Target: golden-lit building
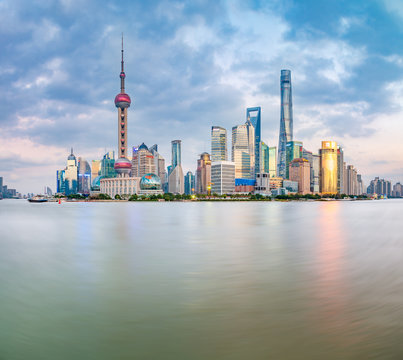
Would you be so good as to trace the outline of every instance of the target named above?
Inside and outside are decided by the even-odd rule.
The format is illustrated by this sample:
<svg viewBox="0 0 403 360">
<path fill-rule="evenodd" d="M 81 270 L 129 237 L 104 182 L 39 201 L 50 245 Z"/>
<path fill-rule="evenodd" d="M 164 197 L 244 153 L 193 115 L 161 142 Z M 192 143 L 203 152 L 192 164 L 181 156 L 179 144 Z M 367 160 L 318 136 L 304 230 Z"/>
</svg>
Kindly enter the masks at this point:
<svg viewBox="0 0 403 360">
<path fill-rule="evenodd" d="M 338 190 L 338 186 L 337 181 L 338 177 L 337 170 L 337 143 L 333 141 L 322 141 L 322 146 L 320 150 L 320 192 L 323 194 L 337 194 Z"/>
<path fill-rule="evenodd" d="M 302 194 L 306 194 L 310 193 L 310 165 L 309 161 L 303 158 L 298 158 L 292 160 L 289 165 L 289 178 L 290 180 L 298 182 L 298 193 Z"/>
<path fill-rule="evenodd" d="M 196 179 L 196 192 L 199 194 L 207 194 L 211 185 L 211 161 L 210 154 L 205 152 L 200 155 L 200 160 L 199 158 L 197 162 Z"/>
</svg>

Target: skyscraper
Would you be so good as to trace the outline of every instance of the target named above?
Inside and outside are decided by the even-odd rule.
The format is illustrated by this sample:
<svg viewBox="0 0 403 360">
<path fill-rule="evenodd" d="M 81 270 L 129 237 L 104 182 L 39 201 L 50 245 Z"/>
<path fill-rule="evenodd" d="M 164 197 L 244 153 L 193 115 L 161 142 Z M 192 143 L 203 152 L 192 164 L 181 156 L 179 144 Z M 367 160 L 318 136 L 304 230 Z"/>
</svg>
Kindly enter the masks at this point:
<svg viewBox="0 0 403 360">
<path fill-rule="evenodd" d="M 226 161 L 228 156 L 227 155 L 227 133 L 226 129 L 218 126 L 212 126 L 211 131 L 211 161 Z"/>
<path fill-rule="evenodd" d="M 209 186 L 211 186 L 211 161 L 210 156 L 211 155 L 206 152 L 205 152 L 200 155 L 200 160 L 199 158 L 197 162 L 196 181 L 197 193 L 202 194 L 207 194 Z"/>
<path fill-rule="evenodd" d="M 310 166 L 309 161 L 303 158 L 297 158 L 293 159 L 289 165 L 289 177 L 291 181 L 298 181 L 298 192 L 301 194 L 306 194 L 310 193 Z"/>
<path fill-rule="evenodd" d="M 246 113 L 246 120 L 250 122 L 254 128 L 254 135 L 255 139 L 254 143 L 255 159 L 255 168 L 254 173 L 256 174 L 262 172 L 260 160 L 260 153 L 261 147 L 260 149 L 261 135 L 261 107 L 255 107 L 251 108 L 247 108 Z"/>
<path fill-rule="evenodd" d="M 293 140 L 293 118 L 292 97 L 291 74 L 291 70 L 281 70 L 280 84 L 281 88 L 281 105 L 280 128 L 279 138 L 278 155 L 278 176 L 285 178 L 287 173 L 286 152 L 286 143 Z"/>
<path fill-rule="evenodd" d="M 64 172 L 65 178 L 65 194 L 67 195 L 72 194 L 76 194 L 78 190 L 77 182 L 78 176 L 78 170 L 76 158 L 73 153 L 73 149 L 71 149 L 71 153 L 68 157 L 67 162 L 67 166 Z"/>
<path fill-rule="evenodd" d="M 104 155 L 102 160 L 101 161 L 101 172 L 100 174 L 102 178 L 112 178 L 116 177 L 116 174 L 114 166 L 115 164 L 115 158 L 114 151 L 109 151 Z"/>
<path fill-rule="evenodd" d="M 261 147 L 260 154 L 260 159 L 261 163 L 260 165 L 260 169 L 262 173 L 269 173 L 269 146 L 263 142 L 260 142 L 260 149 Z"/>
<path fill-rule="evenodd" d="M 299 141 L 288 141 L 286 145 L 286 167 L 287 165 L 286 174 L 286 178 L 289 179 L 289 164 L 295 159 L 302 158 L 303 156 L 303 143 Z"/>
<path fill-rule="evenodd" d="M 171 142 L 172 158 L 172 171 L 177 165 L 181 165 L 181 140 L 174 140 Z"/>
<path fill-rule="evenodd" d="M 277 147 L 269 147 L 269 170 L 270 178 L 276 177 L 277 175 Z"/>
<path fill-rule="evenodd" d="M 154 155 L 150 152 L 147 146 L 143 142 L 139 147 L 133 148 L 132 165 L 132 177 L 142 177 L 147 174 L 155 174 L 157 173 L 154 159 Z"/>
<path fill-rule="evenodd" d="M 168 192 L 176 194 L 184 194 L 184 178 L 183 171 L 181 165 L 181 140 L 174 140 L 171 142 L 172 148 L 172 161 L 171 170 L 169 171 L 168 182 Z"/>
<path fill-rule="evenodd" d="M 337 194 L 337 146 L 336 142 L 332 141 L 322 141 L 322 148 L 319 150 L 320 154 L 320 192 L 324 194 Z"/>
<path fill-rule="evenodd" d="M 254 128 L 250 121 L 247 121 L 245 125 L 239 125 L 232 128 L 232 162 L 235 162 L 236 178 L 250 179 L 254 179 L 255 163 L 255 141 Z"/>
<path fill-rule="evenodd" d="M 91 167 L 91 178 L 94 179 L 101 174 L 101 160 L 92 160 Z"/>
<path fill-rule="evenodd" d="M 188 171 L 184 178 L 184 190 L 186 195 L 190 195 L 194 194 L 195 190 L 195 177 L 192 173 L 191 171 Z"/>
<path fill-rule="evenodd" d="M 78 192 L 82 194 L 86 194 L 86 195 L 90 193 L 91 183 L 91 168 L 88 162 L 83 158 L 79 157 L 78 160 Z"/>
<path fill-rule="evenodd" d="M 115 163 L 114 167 L 118 177 L 128 177 L 131 171 L 132 166 L 131 162 L 127 158 L 127 110 L 131 104 L 131 100 L 128 94 L 125 93 L 125 83 L 124 60 L 123 37 L 122 35 L 121 63 L 121 70 L 120 74 L 121 86 L 121 90 L 119 94 L 115 97 L 115 105 L 118 110 L 118 158 Z"/>
<path fill-rule="evenodd" d="M 149 148 L 149 150 L 152 154 L 154 157 L 154 161 L 155 165 L 156 173 L 164 184 L 165 180 L 166 173 L 165 168 L 165 160 L 163 156 L 158 152 L 158 148 L 157 144 L 155 144 Z"/>
<path fill-rule="evenodd" d="M 344 180 L 344 157 L 343 148 L 340 146 L 338 146 L 337 151 L 337 185 L 338 193 L 341 194 L 346 193 L 345 189 Z"/>
</svg>

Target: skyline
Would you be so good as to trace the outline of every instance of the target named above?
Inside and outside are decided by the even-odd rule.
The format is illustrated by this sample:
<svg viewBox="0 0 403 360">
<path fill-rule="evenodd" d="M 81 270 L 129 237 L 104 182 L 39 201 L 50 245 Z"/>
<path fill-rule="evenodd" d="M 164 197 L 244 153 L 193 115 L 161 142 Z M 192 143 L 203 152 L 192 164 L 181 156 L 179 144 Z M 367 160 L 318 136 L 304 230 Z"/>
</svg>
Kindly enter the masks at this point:
<svg viewBox="0 0 403 360">
<path fill-rule="evenodd" d="M 403 178 L 403 156 L 398 135 L 403 129 L 399 121 L 403 112 L 399 97 L 403 90 L 403 55 L 394 36 L 403 34 L 398 21 L 403 15 L 403 8 L 390 1 L 362 4 L 362 10 L 346 3 L 344 12 L 333 12 L 334 21 L 326 22 L 326 13 L 321 19 L 303 18 L 314 8 L 313 3 L 305 2 L 306 10 L 291 1 L 284 5 L 273 1 L 262 7 L 255 4 L 211 3 L 208 7 L 160 2 L 155 6 L 138 2 L 128 4 L 129 16 L 139 11 L 136 22 L 119 18 L 114 8 L 101 9 L 89 1 L 85 13 L 91 13 L 91 18 L 86 17 L 81 7 L 76 9 L 66 0 L 59 5 L 49 2 L 42 8 L 28 5 L 30 11 L 25 11 L 20 3 L 2 2 L 0 34 L 4 52 L 0 57 L 0 85 L 5 96 L 0 101 L 0 175 L 21 192 L 37 192 L 45 185 L 55 189 L 54 170 L 64 164 L 70 148 L 88 161 L 101 158 L 105 151 L 116 150 L 116 115 L 113 100 L 117 91 L 116 76 L 119 70 L 121 31 L 125 33 L 125 60 L 128 77 L 126 87 L 132 98 L 128 134 L 130 148 L 143 143 L 157 143 L 168 164 L 171 140 L 181 139 L 184 174 L 189 170 L 195 173 L 197 157 L 204 151 L 210 152 L 210 130 L 213 125 L 229 129 L 244 122 L 245 108 L 261 106 L 262 140 L 270 146 L 278 146 L 280 111 L 280 69 L 290 69 L 292 73 L 294 129 L 294 140 L 303 141 L 305 148 L 316 153 L 322 140 L 334 140 L 345 148 L 346 162 L 354 164 L 363 175 L 366 186 L 376 175 L 397 182 Z M 372 29 L 381 31 L 371 38 L 367 32 Z M 327 8 L 341 9 L 333 1 Z M 394 35 L 389 37 L 383 23 L 388 23 L 387 29 Z M 80 33 L 84 26 L 92 29 Z M 35 17 L 40 9 L 42 16 Z M 104 16 L 105 21 L 97 23 Z"/>
</svg>

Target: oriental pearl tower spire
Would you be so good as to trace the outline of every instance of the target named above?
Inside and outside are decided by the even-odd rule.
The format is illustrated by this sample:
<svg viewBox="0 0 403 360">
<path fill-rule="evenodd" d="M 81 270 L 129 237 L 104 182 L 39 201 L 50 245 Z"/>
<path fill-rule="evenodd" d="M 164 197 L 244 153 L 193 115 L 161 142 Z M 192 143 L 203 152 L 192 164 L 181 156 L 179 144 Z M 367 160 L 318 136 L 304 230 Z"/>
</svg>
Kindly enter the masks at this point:
<svg viewBox="0 0 403 360">
<path fill-rule="evenodd" d="M 118 177 L 125 177 L 129 176 L 131 170 L 132 164 L 127 158 L 127 110 L 130 106 L 131 102 L 129 95 L 125 93 L 125 83 L 124 60 L 123 35 L 122 33 L 121 66 L 120 78 L 121 80 L 121 90 L 119 94 L 115 98 L 115 105 L 118 110 L 118 159 L 116 160 L 114 168 L 118 175 Z"/>
</svg>

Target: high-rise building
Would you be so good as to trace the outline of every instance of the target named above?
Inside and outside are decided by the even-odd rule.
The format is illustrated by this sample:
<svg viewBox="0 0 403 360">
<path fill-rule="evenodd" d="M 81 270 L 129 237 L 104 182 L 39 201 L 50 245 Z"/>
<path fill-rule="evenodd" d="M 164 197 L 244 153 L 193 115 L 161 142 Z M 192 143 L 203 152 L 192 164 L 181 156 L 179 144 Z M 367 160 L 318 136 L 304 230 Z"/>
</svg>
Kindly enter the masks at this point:
<svg viewBox="0 0 403 360">
<path fill-rule="evenodd" d="M 358 190 L 357 171 L 353 165 L 347 165 L 346 170 L 346 181 L 345 186 L 344 193 L 348 195 L 358 195 Z"/>
<path fill-rule="evenodd" d="M 254 151 L 255 143 L 254 128 L 249 120 L 245 125 L 239 125 L 232 128 L 232 162 L 235 162 L 236 170 L 236 178 L 250 179 L 254 179 L 255 163 L 255 149 Z"/>
<path fill-rule="evenodd" d="M 112 178 L 116 177 L 116 172 L 114 167 L 115 163 L 115 158 L 114 151 L 109 151 L 104 155 L 102 160 L 101 161 L 101 172 L 100 174 L 102 178 Z"/>
<path fill-rule="evenodd" d="M 337 194 L 337 146 L 336 142 L 332 141 L 322 141 L 322 148 L 319 150 L 320 154 L 320 192 L 324 194 Z"/>
<path fill-rule="evenodd" d="M 181 165 L 181 140 L 174 140 L 171 142 L 172 158 L 172 169 L 174 169 L 177 165 Z"/>
<path fill-rule="evenodd" d="M 92 160 L 91 165 L 91 178 L 94 179 L 98 176 L 102 175 L 101 174 L 101 164 L 102 164 L 101 160 Z"/>
<path fill-rule="evenodd" d="M 337 185 L 338 193 L 341 194 L 346 193 L 344 187 L 344 154 L 342 146 L 338 146 L 337 151 Z"/>
<path fill-rule="evenodd" d="M 157 144 L 155 144 L 149 148 L 149 151 L 153 154 L 154 158 L 156 173 L 164 184 L 165 181 L 166 174 L 165 167 L 165 160 L 163 156 L 158 152 L 158 148 Z"/>
<path fill-rule="evenodd" d="M 84 158 L 80 157 L 78 159 L 78 192 L 86 195 L 90 193 L 91 187 L 91 168 L 89 164 Z"/>
<path fill-rule="evenodd" d="M 184 178 L 183 171 L 181 165 L 177 165 L 171 172 L 168 178 L 168 190 L 170 193 L 177 194 L 183 194 L 184 192 Z"/>
<path fill-rule="evenodd" d="M 390 197 L 392 192 L 392 190 L 391 181 L 385 180 L 378 177 L 375 178 L 375 179 L 370 182 L 370 184 L 367 189 L 367 193 L 370 194 L 375 194 L 379 196 L 383 196 Z"/>
<path fill-rule="evenodd" d="M 235 163 L 227 161 L 222 161 L 218 162 L 213 162 L 211 166 L 211 189 L 212 193 L 216 193 L 220 195 L 227 194 L 231 194 L 235 192 Z"/>
<path fill-rule="evenodd" d="M 172 164 L 170 170 L 168 166 L 169 173 L 168 180 L 168 192 L 176 194 L 184 194 L 184 177 L 182 168 L 181 163 L 181 140 L 174 140 L 171 142 L 172 148 Z"/>
<path fill-rule="evenodd" d="M 199 158 L 197 162 L 196 179 L 196 192 L 200 194 L 207 194 L 209 189 L 211 186 L 211 164 L 210 154 L 205 152 L 200 155 L 200 160 Z"/>
<path fill-rule="evenodd" d="M 277 176 L 277 147 L 269 147 L 269 174 L 271 178 Z"/>
<path fill-rule="evenodd" d="M 286 178 L 289 179 L 289 165 L 294 159 L 298 159 L 303 157 L 303 143 L 299 141 L 288 141 L 286 145 L 286 167 L 287 165 L 286 173 Z"/>
<path fill-rule="evenodd" d="M 246 123 L 249 121 L 254 128 L 254 136 L 255 140 L 254 142 L 255 162 L 255 166 L 254 173 L 259 173 L 264 171 L 261 168 L 260 152 L 261 148 L 260 146 L 261 138 L 261 107 L 255 107 L 251 108 L 246 108 Z"/>
<path fill-rule="evenodd" d="M 228 159 L 227 150 L 227 133 L 226 129 L 218 126 L 212 126 L 211 131 L 211 161 L 225 161 Z"/>
<path fill-rule="evenodd" d="M 150 152 L 147 146 L 143 143 L 137 147 L 133 147 L 132 164 L 132 177 L 142 177 L 147 174 L 156 174 L 159 176 L 157 173 L 154 159 L 154 155 Z"/>
<path fill-rule="evenodd" d="M 195 193 L 195 175 L 193 175 L 191 171 L 188 171 L 184 178 L 184 190 L 186 195 L 191 195 Z"/>
<path fill-rule="evenodd" d="M 392 196 L 398 198 L 403 197 L 403 185 L 399 182 L 394 185 L 393 184 Z"/>
<path fill-rule="evenodd" d="M 65 178 L 65 193 L 66 195 L 75 194 L 78 192 L 78 170 L 76 158 L 73 153 L 73 149 L 71 149 L 71 153 L 68 157 L 67 162 L 67 166 L 64 172 Z"/>
<path fill-rule="evenodd" d="M 279 136 L 278 157 L 278 176 L 281 177 L 286 178 L 287 169 L 286 156 L 286 143 L 293 140 L 293 118 L 292 95 L 291 74 L 291 70 L 281 70 L 280 84 L 281 88 L 281 105 L 280 128 Z"/>
<path fill-rule="evenodd" d="M 310 193 L 310 187 L 311 183 L 310 179 L 311 171 L 309 161 L 304 158 L 300 158 L 296 159 L 293 159 L 289 165 L 289 180 L 298 182 L 298 193 L 302 194 L 306 194 Z"/>
<path fill-rule="evenodd" d="M 56 188 L 57 188 L 56 192 L 61 194 L 65 194 L 65 170 L 58 170 L 57 173 L 57 184 Z"/>
<path fill-rule="evenodd" d="M 320 191 L 320 156 L 316 154 L 312 154 L 312 162 L 311 181 L 311 192 L 314 193 L 319 193 Z"/>
<path fill-rule="evenodd" d="M 260 171 L 263 173 L 269 173 L 270 157 L 269 150 L 269 146 L 263 142 L 260 142 L 260 149 L 261 147 L 260 154 L 260 160 L 261 162 L 260 167 Z"/>
<path fill-rule="evenodd" d="M 0 177 L 0 199 L 3 198 L 3 177 Z"/>
</svg>

